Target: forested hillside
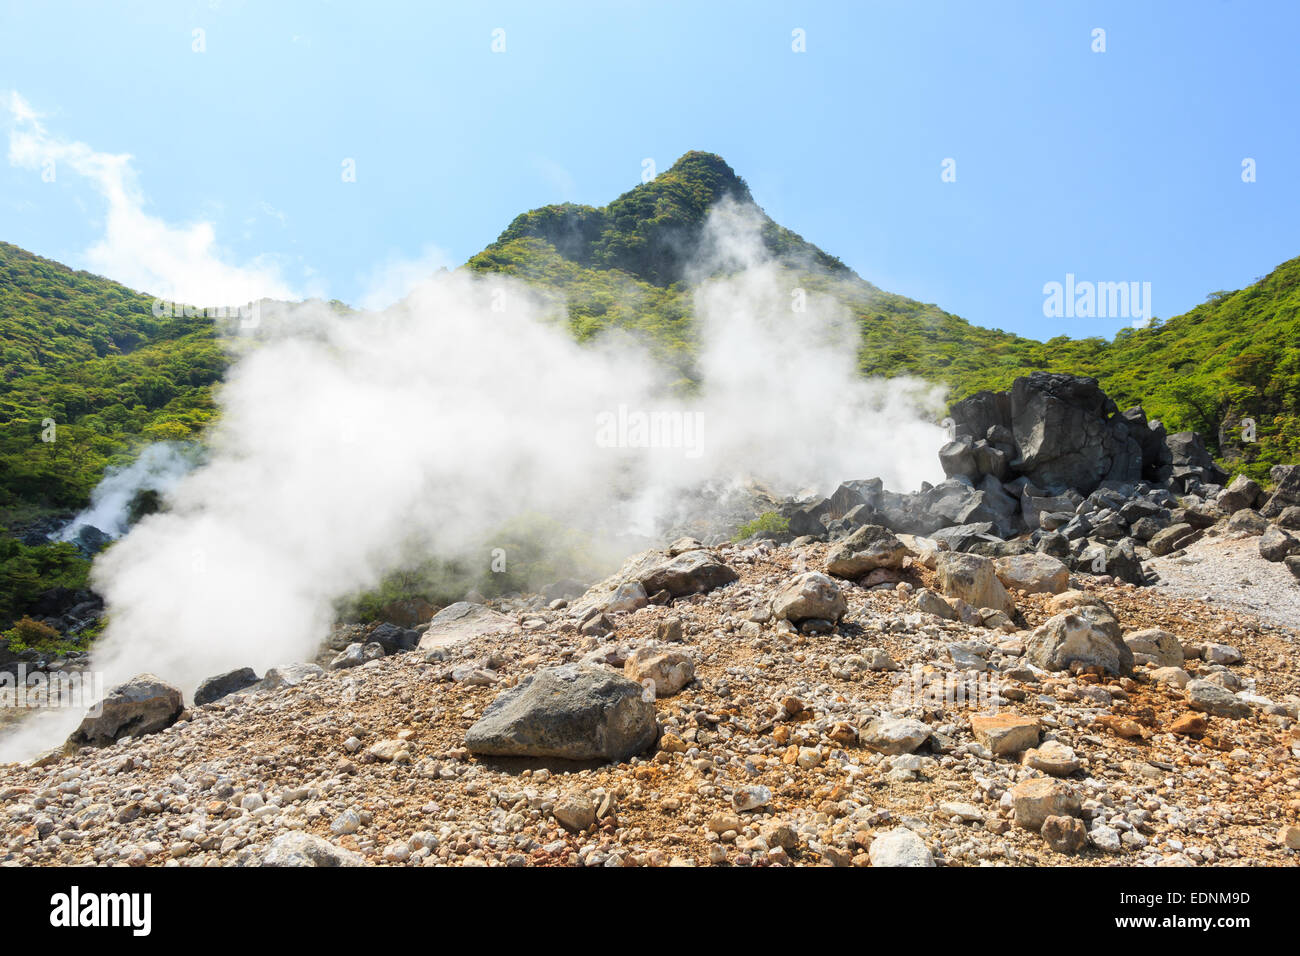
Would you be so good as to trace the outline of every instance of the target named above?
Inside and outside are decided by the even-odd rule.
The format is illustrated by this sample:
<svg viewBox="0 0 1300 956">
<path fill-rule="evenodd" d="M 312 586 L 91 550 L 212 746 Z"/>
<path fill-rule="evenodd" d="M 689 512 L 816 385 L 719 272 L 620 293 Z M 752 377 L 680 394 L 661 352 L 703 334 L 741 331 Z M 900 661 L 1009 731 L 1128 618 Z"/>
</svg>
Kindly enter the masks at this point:
<svg viewBox="0 0 1300 956">
<path fill-rule="evenodd" d="M 211 386 L 220 380 L 227 363 L 209 318 L 155 317 L 152 299 L 103 278 L 75 271 L 0 241 L 0 424 L 0 508 L 7 515 L 24 506 L 80 507 L 114 456 L 130 452 L 142 441 L 189 438 L 197 434 L 213 414 Z M 52 435 L 44 426 L 46 419 L 55 422 Z"/>
</svg>

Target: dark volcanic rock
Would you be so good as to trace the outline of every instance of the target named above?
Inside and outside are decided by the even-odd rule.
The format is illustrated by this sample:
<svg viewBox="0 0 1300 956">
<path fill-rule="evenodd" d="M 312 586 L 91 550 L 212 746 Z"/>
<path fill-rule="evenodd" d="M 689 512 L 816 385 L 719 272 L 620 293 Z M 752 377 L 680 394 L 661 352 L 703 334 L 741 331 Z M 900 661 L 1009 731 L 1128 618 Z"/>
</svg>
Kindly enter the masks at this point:
<svg viewBox="0 0 1300 956">
<path fill-rule="evenodd" d="M 958 525 L 939 529 L 930 536 L 933 540 L 946 544 L 951 551 L 965 551 L 978 541 L 990 541 L 997 540 L 993 533 L 993 525 L 987 521 L 977 523 Z"/>
<path fill-rule="evenodd" d="M 1199 481 L 1205 483 L 1221 483 L 1228 477 L 1214 462 L 1199 435 L 1194 432 L 1188 431 L 1169 435 L 1166 439 L 1166 446 L 1169 451 L 1171 463 L 1162 470 L 1160 477 L 1164 479 L 1172 478 L 1180 481 L 1184 489 L 1188 489 L 1191 481 Z"/>
<path fill-rule="evenodd" d="M 1221 511 L 1230 515 L 1242 510 L 1254 508 L 1262 495 L 1262 490 L 1256 482 L 1244 475 L 1237 475 L 1219 496 L 1216 503 Z"/>
<path fill-rule="evenodd" d="M 1043 487 L 1072 487 L 1088 494 L 1104 480 L 1135 481 L 1141 478 L 1142 448 L 1129 434 L 1128 422 L 1116 414 L 1117 410 L 1092 378 L 1037 372 L 1016 380 L 1011 391 L 1011 426 L 1020 457 L 1011 467 Z"/>
<path fill-rule="evenodd" d="M 1271 495 L 1260 510 L 1264 517 L 1275 518 L 1281 515 L 1285 508 L 1292 506 L 1300 506 L 1300 465 L 1277 465 L 1270 470 L 1270 477 L 1274 484 Z"/>
<path fill-rule="evenodd" d="M 1300 542 L 1285 531 L 1275 526 L 1269 526 L 1259 538 L 1258 547 L 1260 555 L 1267 560 L 1274 562 L 1282 561 L 1287 557 L 1300 551 Z"/>
<path fill-rule="evenodd" d="M 965 477 L 973 480 L 979 476 L 979 469 L 976 461 L 972 443 L 968 439 L 951 441 L 942 446 L 939 452 L 940 463 L 946 477 Z"/>
<path fill-rule="evenodd" d="M 107 534 L 94 526 L 86 525 L 78 533 L 75 540 L 75 544 L 80 551 L 87 556 L 92 556 L 101 550 L 111 542 L 112 538 Z"/>
<path fill-rule="evenodd" d="M 1128 426 L 1130 436 L 1140 447 L 1142 458 L 1142 468 L 1141 477 L 1150 480 L 1158 480 L 1158 473 L 1161 467 L 1170 464 L 1169 454 L 1165 445 L 1166 431 L 1159 422 L 1149 422 L 1144 410 L 1140 407 L 1134 407 L 1121 412 L 1120 416 Z"/>
<path fill-rule="evenodd" d="M 782 516 L 789 520 L 789 533 L 795 536 L 811 535 L 820 536 L 826 532 L 825 521 L 831 517 L 831 508 L 830 499 L 823 499 L 810 503 L 790 503 L 782 511 Z"/>
<path fill-rule="evenodd" d="M 252 668 L 245 667 L 205 679 L 194 692 L 194 702 L 196 706 L 201 706 L 256 684 L 259 680 Z"/>
<path fill-rule="evenodd" d="M 394 654 L 417 649 L 420 639 L 420 633 L 413 629 L 399 627 L 391 623 L 385 622 L 379 625 L 366 636 L 366 641 L 379 644 L 384 650 L 385 654 Z"/>
<path fill-rule="evenodd" d="M 973 442 L 980 439 L 989 439 L 991 429 L 1002 429 L 1004 435 L 1010 432 L 1010 403 L 1008 393 L 995 393 L 985 389 L 952 406 L 951 415 L 955 424 L 955 435 L 957 439 L 966 438 Z M 1003 437 L 997 431 L 994 436 Z"/>
</svg>

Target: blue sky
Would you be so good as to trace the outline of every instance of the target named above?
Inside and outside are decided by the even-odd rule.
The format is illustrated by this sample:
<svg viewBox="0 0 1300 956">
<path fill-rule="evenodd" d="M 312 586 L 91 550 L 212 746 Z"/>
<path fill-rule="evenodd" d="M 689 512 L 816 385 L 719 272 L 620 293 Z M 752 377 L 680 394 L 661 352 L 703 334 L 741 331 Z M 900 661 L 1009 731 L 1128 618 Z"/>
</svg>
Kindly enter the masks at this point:
<svg viewBox="0 0 1300 956">
<path fill-rule="evenodd" d="M 276 292 L 324 294 L 357 304 L 441 262 L 457 265 L 494 239 L 518 212 L 554 201 L 604 203 L 638 183 L 645 157 L 665 168 L 689 148 L 720 152 L 746 180 L 765 211 L 886 289 L 933 302 L 976 323 L 1034 336 L 1112 334 L 1125 318 L 1045 318 L 1043 285 L 1072 273 L 1081 280 L 1150 282 L 1155 315 L 1185 312 L 1213 290 L 1239 288 L 1299 253 L 1300 131 L 1296 122 L 1298 4 L 1223 1 L 1122 3 L 657 3 L 0 3 L 0 113 L 10 161 L 0 163 L 0 240 L 134 284 L 205 269 Z M 42 180 L 42 150 L 60 158 L 53 183 Z M 1257 163 L 1257 182 L 1241 181 L 1245 157 Z M 356 162 L 356 182 L 342 182 L 341 163 Z M 806 53 L 791 50 L 794 29 L 805 31 Z M 946 158 L 955 159 L 956 182 L 940 179 Z M 505 52 L 490 49 L 496 28 L 505 30 Z M 1095 28 L 1105 29 L 1105 53 L 1093 52 Z"/>
</svg>

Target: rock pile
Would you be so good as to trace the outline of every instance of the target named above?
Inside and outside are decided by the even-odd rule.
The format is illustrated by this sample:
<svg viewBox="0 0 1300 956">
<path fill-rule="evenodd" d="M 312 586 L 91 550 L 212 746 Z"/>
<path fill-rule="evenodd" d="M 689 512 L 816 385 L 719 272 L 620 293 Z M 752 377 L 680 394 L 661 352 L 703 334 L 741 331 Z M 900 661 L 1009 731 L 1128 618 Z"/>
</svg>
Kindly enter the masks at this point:
<svg viewBox="0 0 1300 956">
<path fill-rule="evenodd" d="M 781 514 L 790 521 L 788 534 L 766 532 L 755 537 L 787 542 L 808 538 L 836 542 L 825 567 L 828 574 L 855 579 L 872 570 L 899 568 L 896 534 L 925 537 L 937 549 L 975 553 L 999 559 L 998 580 L 1023 582 L 1032 576 L 1044 590 L 1060 591 L 1070 571 L 1143 585 L 1151 582 L 1143 562 L 1183 551 L 1226 517 L 1232 518 L 1229 530 L 1261 534 L 1260 551 L 1269 560 L 1284 562 L 1300 578 L 1300 533 L 1300 489 L 1300 466 L 1275 466 L 1271 493 L 1244 476 L 1229 483 L 1194 432 L 1169 434 L 1138 407 L 1121 412 L 1091 378 L 1043 373 L 1017 379 L 1009 393 L 980 392 L 952 407 L 953 439 L 938 452 L 946 480 L 907 494 L 886 490 L 879 479 L 845 481 L 826 499 L 784 502 Z M 897 581 L 883 572 L 871 583 L 889 585 Z M 1030 554 L 1055 559 L 1060 565 L 1037 564 Z"/>
</svg>

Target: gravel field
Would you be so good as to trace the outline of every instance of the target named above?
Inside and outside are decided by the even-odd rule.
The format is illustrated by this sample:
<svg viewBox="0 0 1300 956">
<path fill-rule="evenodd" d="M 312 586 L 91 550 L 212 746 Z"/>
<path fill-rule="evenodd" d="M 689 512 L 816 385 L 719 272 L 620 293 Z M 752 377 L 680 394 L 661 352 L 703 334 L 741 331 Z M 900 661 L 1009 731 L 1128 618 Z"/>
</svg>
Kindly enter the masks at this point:
<svg viewBox="0 0 1300 956">
<path fill-rule="evenodd" d="M 1300 703 L 1295 634 L 1220 598 L 1208 604 L 1176 589 L 1097 585 L 1087 576 L 1071 578 L 1084 595 L 1013 592 L 1016 618 L 992 629 L 917 610 L 921 589 L 938 588 L 937 575 L 914 553 L 866 586 L 838 580 L 848 610 L 836 627 L 803 633 L 761 611 L 784 584 L 826 562 L 826 544 L 778 548 L 766 544 L 713 551 L 739 578 L 702 594 L 615 614 L 611 636 L 583 635 L 577 609 L 524 601 L 496 605 L 510 620 L 509 630 L 439 650 L 398 653 L 273 690 L 248 690 L 184 712 L 181 721 L 156 734 L 0 768 L 0 861 L 11 866 L 79 863 L 190 866 L 295 863 L 482 866 L 1295 865 L 1300 862 Z M 621 664 L 635 648 L 653 647 L 670 617 L 683 625 L 671 649 L 695 662 L 693 681 L 652 703 L 659 741 L 629 759 L 589 763 L 477 756 L 465 749 L 466 735 L 497 697 L 546 667 L 585 660 Z M 1050 673 L 1026 663 L 1036 630 L 1073 601 L 1104 600 L 1126 631 L 1161 627 L 1176 635 L 1184 665 L 1114 677 L 1086 670 Z M 1208 542 L 1190 552 L 1207 560 L 1180 566 L 1192 593 L 1209 586 L 1211 556 L 1237 542 Z M 920 678 L 953 680 L 973 695 L 935 698 L 913 692 Z M 1234 554 L 1243 574 L 1271 586 L 1247 556 Z M 1209 711 L 1192 700 L 1193 689 L 1220 695 Z M 1006 746 L 1005 724 L 1029 741 Z"/>
<path fill-rule="evenodd" d="M 1146 566 L 1159 574 L 1160 582 L 1155 588 L 1155 592 L 1190 598 L 1248 613 L 1300 632 L 1300 588 L 1294 575 L 1281 563 L 1262 560 L 1258 551 L 1258 536 L 1237 534 L 1203 538 L 1178 555 L 1152 559 Z"/>
</svg>

